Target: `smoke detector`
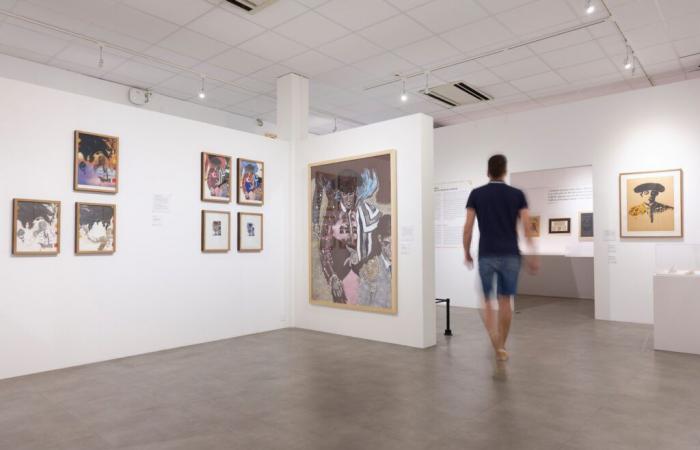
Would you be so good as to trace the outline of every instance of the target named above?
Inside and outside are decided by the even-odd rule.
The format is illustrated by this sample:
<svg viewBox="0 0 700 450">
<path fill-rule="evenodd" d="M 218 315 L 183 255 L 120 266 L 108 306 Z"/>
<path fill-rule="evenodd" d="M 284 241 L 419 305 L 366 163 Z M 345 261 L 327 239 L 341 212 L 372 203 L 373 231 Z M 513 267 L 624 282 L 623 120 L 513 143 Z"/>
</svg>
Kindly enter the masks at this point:
<svg viewBox="0 0 700 450">
<path fill-rule="evenodd" d="M 227 4 L 238 10 L 241 10 L 249 14 L 255 14 L 261 10 L 276 2 L 278 0 L 227 0 L 221 4 L 225 6 Z"/>
<path fill-rule="evenodd" d="M 459 106 L 478 103 L 486 101 L 493 100 L 490 96 L 469 85 L 464 82 L 456 82 L 432 87 L 419 92 L 424 95 L 443 104 L 445 106 L 452 108 Z"/>
</svg>

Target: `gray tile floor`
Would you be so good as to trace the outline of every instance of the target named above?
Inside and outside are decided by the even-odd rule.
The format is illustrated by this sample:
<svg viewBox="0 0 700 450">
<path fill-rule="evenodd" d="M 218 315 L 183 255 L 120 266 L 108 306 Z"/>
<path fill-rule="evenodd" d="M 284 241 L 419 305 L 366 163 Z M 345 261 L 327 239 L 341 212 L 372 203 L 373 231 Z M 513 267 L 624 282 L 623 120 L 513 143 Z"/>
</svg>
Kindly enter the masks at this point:
<svg viewBox="0 0 700 450">
<path fill-rule="evenodd" d="M 511 360 L 503 367 L 496 366 L 476 311 L 458 308 L 453 312 L 453 338 L 438 337 L 438 347 L 426 351 L 300 330 L 278 331 L 9 380 L 0 381 L 0 450 L 69 450 L 348 449 L 665 449 L 700 449 L 700 357 L 653 351 L 651 326 L 594 321 L 591 301 L 519 298 L 510 346 Z"/>
</svg>

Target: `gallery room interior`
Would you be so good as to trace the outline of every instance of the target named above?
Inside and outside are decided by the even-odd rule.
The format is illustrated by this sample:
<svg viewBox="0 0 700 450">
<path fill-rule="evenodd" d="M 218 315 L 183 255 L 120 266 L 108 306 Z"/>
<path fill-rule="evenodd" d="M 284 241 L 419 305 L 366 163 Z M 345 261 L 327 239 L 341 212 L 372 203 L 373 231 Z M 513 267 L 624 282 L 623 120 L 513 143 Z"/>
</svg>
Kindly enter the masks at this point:
<svg viewBox="0 0 700 450">
<path fill-rule="evenodd" d="M 0 435 L 0 450 L 412 449 L 700 449 L 700 444 L 700 97 L 700 0 L 0 0 Z M 525 195 L 506 226 L 517 267 L 495 273 L 485 271 L 488 254 L 481 245 L 495 236 L 486 212 L 507 206 L 493 196 L 487 208 L 468 199 L 506 183 Z M 507 170 L 502 178 L 488 162 L 495 154 L 507 157 Z M 474 213 L 477 221 L 469 250 L 465 222 Z"/>
</svg>

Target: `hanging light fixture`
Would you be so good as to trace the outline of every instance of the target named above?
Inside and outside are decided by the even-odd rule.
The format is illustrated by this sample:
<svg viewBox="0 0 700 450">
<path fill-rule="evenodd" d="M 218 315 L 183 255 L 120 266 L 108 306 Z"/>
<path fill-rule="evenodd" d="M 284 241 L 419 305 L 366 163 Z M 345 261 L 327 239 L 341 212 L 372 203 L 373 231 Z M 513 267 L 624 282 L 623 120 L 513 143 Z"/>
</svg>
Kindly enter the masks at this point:
<svg viewBox="0 0 700 450">
<path fill-rule="evenodd" d="M 428 95 L 431 92 L 430 89 L 429 81 L 430 71 L 426 71 L 425 74 L 425 85 L 424 94 Z"/>
<path fill-rule="evenodd" d="M 626 57 L 624 65 L 625 70 L 634 70 L 634 55 L 632 50 L 630 46 L 628 45 L 627 44 L 626 51 Z"/>
<path fill-rule="evenodd" d="M 205 78 L 203 74 L 201 77 L 201 88 L 199 92 L 198 97 L 203 100 L 204 99 L 206 98 L 205 87 Z"/>
<path fill-rule="evenodd" d="M 402 102 L 406 102 L 408 100 L 408 96 L 406 92 L 406 80 L 404 77 L 402 80 L 402 93 L 400 97 L 400 98 Z"/>
<path fill-rule="evenodd" d="M 591 14 L 595 12 L 596 8 L 592 1 L 593 0 L 586 0 L 586 5 L 585 12 L 590 15 Z"/>
<path fill-rule="evenodd" d="M 104 46 L 101 44 L 99 44 L 99 51 L 98 68 L 102 69 L 104 66 L 104 61 L 103 54 Z"/>
</svg>

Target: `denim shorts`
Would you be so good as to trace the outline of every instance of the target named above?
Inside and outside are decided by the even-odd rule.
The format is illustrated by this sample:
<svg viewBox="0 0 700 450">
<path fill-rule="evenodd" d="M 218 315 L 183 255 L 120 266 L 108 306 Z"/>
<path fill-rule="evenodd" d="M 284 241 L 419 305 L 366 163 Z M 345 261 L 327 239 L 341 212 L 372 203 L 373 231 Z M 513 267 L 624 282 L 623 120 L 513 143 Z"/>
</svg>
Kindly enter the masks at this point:
<svg viewBox="0 0 700 450">
<path fill-rule="evenodd" d="M 485 299 L 489 299 L 494 290 L 494 279 L 496 279 L 497 285 L 497 294 L 500 296 L 516 295 L 519 274 L 521 266 L 521 256 L 511 255 L 513 256 L 491 256 L 479 257 L 478 262 L 478 268 Z"/>
</svg>

